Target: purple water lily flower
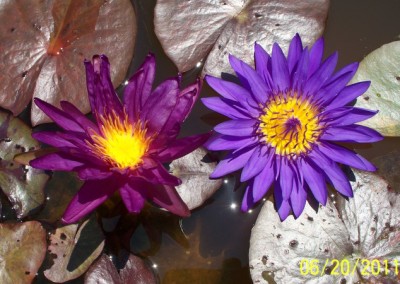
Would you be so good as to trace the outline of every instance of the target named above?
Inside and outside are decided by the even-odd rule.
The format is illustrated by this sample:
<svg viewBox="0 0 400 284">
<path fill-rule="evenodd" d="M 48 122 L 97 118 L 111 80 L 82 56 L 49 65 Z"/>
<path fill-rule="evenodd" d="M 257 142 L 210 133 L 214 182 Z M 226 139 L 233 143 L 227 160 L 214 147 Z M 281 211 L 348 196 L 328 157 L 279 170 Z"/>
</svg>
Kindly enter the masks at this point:
<svg viewBox="0 0 400 284">
<path fill-rule="evenodd" d="M 357 70 L 359 64 L 353 63 L 334 73 L 338 57 L 336 53 L 322 61 L 324 45 L 323 39 L 318 40 L 311 49 L 303 48 L 300 36 L 296 35 L 290 43 L 287 59 L 278 44 L 274 44 L 271 56 L 259 45 L 255 43 L 255 70 L 247 64 L 231 55 L 230 63 L 237 75 L 240 84 L 209 76 L 205 77 L 208 84 L 223 97 L 202 98 L 203 103 L 209 108 L 226 116 L 231 119 L 215 127 L 216 134 L 205 145 L 210 150 L 228 150 L 232 151 L 218 165 L 210 177 L 217 178 L 241 169 L 241 182 L 248 181 L 241 208 L 246 211 L 262 198 L 273 184 L 276 207 L 282 221 L 292 212 L 296 218 L 303 212 L 307 197 L 313 196 L 319 203 L 325 205 L 327 201 L 326 181 L 330 183 L 338 192 L 347 197 L 353 196 L 352 188 L 346 176 L 337 163 L 368 171 L 375 171 L 375 166 L 353 151 L 336 144 L 336 142 L 369 143 L 381 140 L 382 136 L 377 132 L 367 127 L 355 124 L 373 116 L 378 112 L 354 107 L 348 104 L 369 89 L 370 82 L 362 82 L 346 86 Z"/>
<path fill-rule="evenodd" d="M 33 137 L 42 142 L 58 148 L 58 152 L 48 154 L 31 161 L 31 166 L 42 169 L 66 171 L 75 171 L 85 183 L 70 203 L 63 216 L 63 222 L 68 223 L 75 222 L 92 211 L 118 190 L 127 209 L 131 212 L 140 212 L 146 200 L 149 200 L 177 215 L 186 216 L 191 213 L 174 188 L 182 182 L 178 178 L 168 173 L 163 164 L 186 155 L 204 143 L 209 137 L 210 133 L 177 139 L 181 124 L 189 114 L 199 94 L 201 86 L 200 79 L 180 92 L 180 77 L 169 79 L 165 81 L 152 91 L 152 86 L 155 74 L 155 60 L 153 55 L 149 55 L 136 73 L 132 76 L 124 90 L 123 103 L 119 99 L 110 80 L 110 67 L 107 57 L 103 55 L 93 57 L 93 63 L 85 60 L 88 95 L 95 122 L 88 119 L 71 103 L 62 100 L 60 109 L 36 98 L 35 103 L 63 130 L 55 132 L 42 131 L 34 133 Z"/>
</svg>

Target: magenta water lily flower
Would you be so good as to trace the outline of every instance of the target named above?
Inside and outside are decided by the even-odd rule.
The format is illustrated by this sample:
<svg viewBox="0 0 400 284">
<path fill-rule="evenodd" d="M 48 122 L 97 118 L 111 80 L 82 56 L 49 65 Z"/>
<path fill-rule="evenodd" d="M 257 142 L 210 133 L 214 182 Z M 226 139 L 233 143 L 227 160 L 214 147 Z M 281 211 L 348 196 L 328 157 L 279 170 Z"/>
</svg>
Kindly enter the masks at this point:
<svg viewBox="0 0 400 284">
<path fill-rule="evenodd" d="M 296 35 L 290 43 L 287 59 L 278 44 L 274 44 L 271 56 L 259 45 L 255 43 L 255 70 L 247 64 L 233 56 L 229 57 L 231 65 L 237 75 L 240 84 L 209 76 L 205 77 L 208 84 L 223 97 L 202 98 L 203 103 L 209 108 L 226 116 L 231 119 L 214 127 L 217 134 L 206 143 L 208 150 L 228 150 L 232 151 L 218 165 L 210 177 L 217 178 L 242 168 L 241 181 L 248 181 L 241 208 L 246 211 L 264 196 L 273 184 L 276 207 L 282 221 L 292 212 L 297 218 L 303 211 L 307 198 L 312 196 L 320 203 L 325 205 L 327 201 L 327 191 L 326 182 L 330 183 L 338 192 L 347 197 L 353 196 L 352 188 L 346 176 L 337 163 L 368 171 L 375 171 L 375 166 L 353 151 L 343 147 L 335 142 L 369 143 L 381 140 L 382 136 L 372 129 L 356 124 L 373 116 L 378 112 L 354 107 L 348 104 L 369 89 L 370 82 L 362 82 L 346 86 L 358 68 L 358 63 L 351 64 L 334 73 L 338 57 L 336 53 L 322 61 L 324 44 L 322 39 L 318 40 L 311 49 L 303 48 L 300 37 Z"/>
<path fill-rule="evenodd" d="M 93 62 L 85 61 L 88 95 L 95 122 L 88 119 L 71 103 L 62 100 L 60 109 L 36 98 L 35 103 L 63 130 L 55 132 L 34 132 L 33 137 L 42 142 L 58 148 L 58 152 L 48 154 L 31 161 L 31 166 L 42 169 L 66 171 L 75 171 L 85 183 L 70 203 L 62 218 L 65 223 L 75 222 L 92 211 L 118 190 L 127 209 L 131 212 L 139 212 L 147 199 L 173 213 L 182 216 L 189 216 L 189 210 L 177 193 L 174 187 L 180 184 L 180 180 L 168 172 L 162 164 L 186 155 L 201 145 L 209 138 L 209 134 L 200 135 L 177 139 L 181 124 L 188 115 L 199 94 L 201 83 L 200 79 L 180 92 L 180 77 L 170 79 L 165 81 L 152 91 L 152 87 L 155 73 L 155 58 L 150 54 L 136 73 L 132 76 L 124 90 L 123 103 L 119 99 L 110 80 L 110 67 L 107 57 L 103 55 L 93 57 Z"/>
</svg>

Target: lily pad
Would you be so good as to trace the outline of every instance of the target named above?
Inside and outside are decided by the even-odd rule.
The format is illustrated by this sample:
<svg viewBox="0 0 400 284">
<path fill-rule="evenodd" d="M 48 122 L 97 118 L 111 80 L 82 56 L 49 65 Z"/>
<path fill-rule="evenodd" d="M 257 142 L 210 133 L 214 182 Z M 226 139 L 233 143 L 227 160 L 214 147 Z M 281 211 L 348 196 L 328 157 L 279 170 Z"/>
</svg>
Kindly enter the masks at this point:
<svg viewBox="0 0 400 284">
<path fill-rule="evenodd" d="M 320 206 L 317 214 L 308 204 L 302 215 L 295 221 L 291 215 L 286 221 L 281 222 L 273 207 L 273 203 L 269 201 L 265 203 L 259 215 L 251 235 L 249 256 L 252 278 L 254 282 L 267 283 L 273 278 L 277 283 L 356 283 L 361 280 L 370 283 L 397 283 L 397 276 L 395 272 L 396 262 L 400 261 L 400 248 L 398 240 L 400 236 L 400 195 L 388 189 L 387 182 L 376 174 L 354 171 L 355 180 L 351 182 L 355 197 L 347 200 L 339 196 L 333 201 L 329 201 L 326 207 Z M 335 267 L 335 260 L 339 261 L 339 266 Z M 375 265 L 371 262 L 376 259 Z M 342 270 L 341 265 L 347 269 Z"/>
<path fill-rule="evenodd" d="M 182 199 L 187 205 L 190 210 L 198 207 L 204 203 L 214 192 L 222 186 L 222 179 L 212 180 L 208 178 L 216 167 L 216 163 L 212 162 L 205 162 L 203 158 L 206 158 L 207 152 L 204 148 L 199 148 L 184 157 L 174 160 L 170 165 L 170 170 L 172 174 L 178 177 L 182 180 L 182 184 L 175 188 Z"/>
<path fill-rule="evenodd" d="M 111 260 L 107 255 L 104 254 L 93 264 L 85 275 L 85 284 L 107 283 L 120 284 L 128 283 L 135 284 L 149 284 L 158 283 L 150 267 L 146 264 L 144 260 L 132 254 L 131 254 L 126 262 L 124 267 L 118 272 Z"/>
<path fill-rule="evenodd" d="M 130 0 L 91 0 L 87 1 L 59 0 L 40 1 L 42 0 L 23 1 L 5 0 L 0 2 L 0 48 L 1 52 L 0 61 L 0 67 L 2 71 L 0 77 L 0 106 L 11 111 L 16 116 L 26 107 L 33 97 L 37 97 L 59 107 L 60 100 L 67 100 L 73 102 L 82 112 L 87 113 L 90 109 L 86 91 L 85 73 L 83 62 L 85 58 L 89 59 L 95 54 L 106 53 L 111 63 L 111 77 L 114 84 L 119 85 L 123 80 L 132 58 L 136 32 L 136 21 L 134 11 Z M 51 120 L 32 103 L 31 119 L 33 126 Z"/>
<path fill-rule="evenodd" d="M 0 224 L 0 257 L 1 261 L 0 278 L 0 283 L 31 283 L 43 261 L 46 253 L 46 233 L 40 223 L 35 221 L 30 221 L 28 222 L 13 224 Z"/>
<path fill-rule="evenodd" d="M 166 53 L 177 66 L 179 71 L 183 72 L 204 63 L 203 74 L 208 74 L 220 77 L 221 72 L 233 73 L 228 61 L 228 54 L 232 54 L 249 63 L 253 63 L 254 43 L 257 42 L 270 51 L 273 42 L 278 42 L 281 47 L 287 47 L 290 41 L 296 33 L 299 33 L 306 45 L 313 43 L 323 32 L 330 0 L 301 1 L 281 0 L 200 0 L 196 1 L 166 0 L 158 0 L 155 9 L 154 23 L 156 33 Z"/>
<path fill-rule="evenodd" d="M 44 271 L 45 277 L 54 282 L 59 283 L 65 282 L 76 278 L 83 274 L 101 253 L 104 246 L 104 236 L 94 217 L 83 223 L 79 228 L 77 224 L 69 225 L 56 229 L 55 233 L 50 236 L 49 252 L 55 255 L 54 264 L 48 269 Z"/>
<path fill-rule="evenodd" d="M 371 81 L 371 86 L 364 94 L 357 99 L 355 106 L 375 110 L 379 110 L 378 114 L 360 124 L 370 127 L 375 129 L 385 136 L 400 136 L 400 46 L 400 41 L 396 41 L 385 45 L 375 50 L 365 57 L 361 62 L 358 70 L 351 82 L 352 83 L 363 81 Z"/>
<path fill-rule="evenodd" d="M 27 216 L 33 210 L 42 205 L 44 201 L 44 196 L 43 189 L 48 179 L 48 175 L 43 171 L 18 163 L 14 161 L 14 155 L 22 153 L 29 150 L 34 150 L 39 148 L 39 143 L 31 137 L 31 129 L 19 119 L 14 117 L 8 113 L 0 111 L 0 187 L 7 196 L 16 211 L 18 219 Z"/>
</svg>

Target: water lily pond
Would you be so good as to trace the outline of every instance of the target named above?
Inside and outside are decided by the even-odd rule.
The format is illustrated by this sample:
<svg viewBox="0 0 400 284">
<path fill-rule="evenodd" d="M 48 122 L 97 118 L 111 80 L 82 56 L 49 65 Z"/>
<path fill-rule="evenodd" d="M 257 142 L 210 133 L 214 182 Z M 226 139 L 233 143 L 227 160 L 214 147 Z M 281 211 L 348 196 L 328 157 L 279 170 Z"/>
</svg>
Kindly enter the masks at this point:
<svg viewBox="0 0 400 284">
<path fill-rule="evenodd" d="M 400 283 L 400 199 L 399 195 L 400 139 L 400 41 L 399 0 L 315 0 L 311 1 L 245 0 L 201 0 L 197 1 L 149 0 L 25 1 L 1 0 L 0 5 L 0 136 L 0 283 L 145 283 L 182 284 L 191 283 L 224 284 L 268 283 Z"/>
</svg>

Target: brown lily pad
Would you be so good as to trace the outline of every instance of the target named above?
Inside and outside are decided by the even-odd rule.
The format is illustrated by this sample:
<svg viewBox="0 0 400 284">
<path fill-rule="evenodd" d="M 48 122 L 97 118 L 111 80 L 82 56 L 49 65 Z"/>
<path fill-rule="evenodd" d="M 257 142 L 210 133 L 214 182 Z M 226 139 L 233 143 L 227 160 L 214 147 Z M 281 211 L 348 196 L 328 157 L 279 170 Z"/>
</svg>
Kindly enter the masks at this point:
<svg viewBox="0 0 400 284">
<path fill-rule="evenodd" d="M 65 282 L 76 278 L 83 274 L 101 253 L 104 246 L 104 236 L 95 219 L 93 218 L 84 222 L 79 228 L 77 224 L 68 225 L 57 229 L 50 237 L 51 244 L 49 246 L 50 253 L 55 255 L 54 264 L 48 269 L 44 271 L 45 277 L 54 282 L 59 283 Z"/>
<path fill-rule="evenodd" d="M 14 224 L 0 224 L 0 256 L 1 260 L 0 279 L 0 283 L 31 283 L 43 261 L 46 253 L 46 233 L 39 222 L 33 221 Z"/>
<path fill-rule="evenodd" d="M 226 0 L 222 1 L 208 0 L 191 1 L 169 0 L 158 0 L 156 5 L 154 21 L 155 25 L 155 31 L 166 53 L 182 72 L 189 70 L 204 63 L 203 74 L 218 76 L 223 72 L 233 72 L 228 62 L 228 54 L 232 54 L 249 63 L 253 63 L 254 43 L 258 42 L 269 51 L 275 41 L 286 48 L 295 34 L 299 32 L 304 44 L 308 45 L 312 43 L 322 34 L 324 27 L 330 0 L 302 1 L 280 0 Z"/>
<path fill-rule="evenodd" d="M 107 255 L 104 254 L 93 264 L 85 275 L 85 284 L 105 283 L 122 284 L 126 283 L 137 284 L 149 284 L 158 283 L 150 267 L 146 264 L 144 260 L 132 254 L 131 254 L 126 262 L 124 267 L 118 272 L 116 268 L 110 259 Z"/>
<path fill-rule="evenodd" d="M 198 148 L 189 154 L 173 161 L 170 165 L 170 170 L 172 174 L 178 177 L 182 180 L 182 184 L 176 187 L 177 192 L 188 207 L 191 210 L 200 206 L 220 188 L 222 184 L 222 179 L 213 180 L 209 179 L 210 174 L 214 171 L 216 164 L 215 162 L 205 162 L 204 159 L 208 152 L 203 148 Z"/>
<path fill-rule="evenodd" d="M 44 201 L 44 195 L 43 191 L 48 179 L 48 175 L 41 170 L 35 169 L 31 167 L 14 161 L 14 155 L 23 153 L 29 150 L 34 150 L 39 148 L 39 143 L 31 137 L 31 129 L 18 118 L 13 117 L 10 113 L 0 112 L 0 187 L 7 196 L 16 212 L 18 218 L 22 218 L 26 216 L 33 210 L 42 205 Z"/>
<path fill-rule="evenodd" d="M 67 100 L 77 105 L 83 113 L 87 113 L 90 109 L 86 91 L 85 74 L 83 62 L 85 58 L 89 59 L 95 54 L 107 54 L 112 65 L 111 72 L 111 77 L 114 84 L 119 85 L 123 80 L 132 58 L 136 32 L 136 21 L 134 11 L 130 0 L 92 0 L 84 1 L 62 0 L 53 0 L 43 1 L 39 0 L 23 1 L 6 0 L 0 2 L 0 51 L 0 68 L 2 72 L 0 76 L 0 106 L 11 111 L 16 116 L 26 107 L 33 97 L 37 97 L 57 106 L 61 100 Z M 31 114 L 32 125 L 50 121 L 33 103 Z"/>
</svg>

